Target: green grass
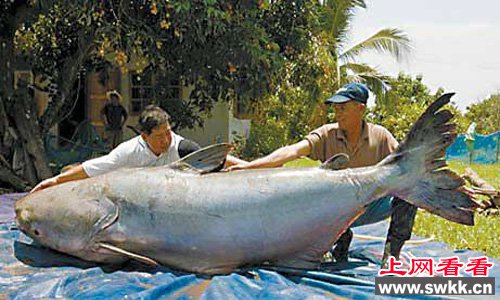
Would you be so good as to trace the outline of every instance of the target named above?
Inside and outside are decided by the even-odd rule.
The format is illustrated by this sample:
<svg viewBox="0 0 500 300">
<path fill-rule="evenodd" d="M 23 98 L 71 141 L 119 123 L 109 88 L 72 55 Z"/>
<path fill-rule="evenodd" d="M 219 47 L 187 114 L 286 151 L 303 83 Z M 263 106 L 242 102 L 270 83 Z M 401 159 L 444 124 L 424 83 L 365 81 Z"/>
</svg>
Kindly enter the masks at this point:
<svg viewBox="0 0 500 300">
<path fill-rule="evenodd" d="M 454 249 L 466 249 L 480 251 L 491 257 L 500 258 L 500 240 L 499 236 L 500 228 L 500 216 L 487 216 L 476 214 L 475 219 L 475 226 L 467 226 L 454 223 L 421 210 L 418 211 L 413 232 L 420 236 L 426 237 L 435 236 L 435 240 L 444 242 Z M 479 176 L 497 188 L 500 188 L 500 164 L 486 165 L 472 164 L 470 166 Z M 284 165 L 287 167 L 311 167 L 319 165 L 318 162 L 307 159 L 301 159 Z M 469 167 L 467 163 L 455 161 L 449 161 L 450 168 L 459 174 L 463 174 L 465 168 Z"/>
<path fill-rule="evenodd" d="M 295 168 L 300 167 L 312 167 L 319 166 L 320 164 L 320 162 L 316 161 L 306 158 L 302 158 L 285 164 L 285 167 L 291 167 Z"/>
</svg>

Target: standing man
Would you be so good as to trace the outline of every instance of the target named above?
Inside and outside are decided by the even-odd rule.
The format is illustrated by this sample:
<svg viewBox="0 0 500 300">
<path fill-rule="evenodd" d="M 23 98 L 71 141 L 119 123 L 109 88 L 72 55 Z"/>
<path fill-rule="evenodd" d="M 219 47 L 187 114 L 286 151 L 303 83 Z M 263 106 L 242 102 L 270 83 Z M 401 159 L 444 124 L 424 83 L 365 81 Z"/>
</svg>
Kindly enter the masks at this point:
<svg viewBox="0 0 500 300">
<path fill-rule="evenodd" d="M 123 131 L 122 129 L 128 117 L 127 111 L 126 110 L 121 103 L 122 99 L 120 94 L 114 90 L 106 93 L 107 102 L 104 106 L 101 111 L 101 117 L 105 125 L 106 138 L 114 149 L 122 140 L 123 136 Z"/>
<path fill-rule="evenodd" d="M 100 157 L 85 161 L 81 164 L 72 167 L 68 170 L 58 175 L 40 182 L 31 192 L 32 193 L 61 183 L 93 177 L 107 173 L 120 168 L 151 167 L 165 165 L 172 163 L 189 154 L 200 149 L 199 145 L 173 132 L 170 127 L 169 116 L 164 110 L 155 105 L 149 105 L 143 111 L 140 116 L 139 121 L 140 135 L 122 143 L 108 154 Z M 242 164 L 247 162 L 229 155 L 227 155 L 225 166 L 230 166 L 236 164 Z"/>
<path fill-rule="evenodd" d="M 243 169 L 278 167 L 288 162 L 307 155 L 312 159 L 324 162 L 334 155 L 341 153 L 347 154 L 350 159 L 346 167 L 351 168 L 356 168 L 374 165 L 383 159 L 397 148 L 398 143 L 389 131 L 381 126 L 365 122 L 363 118 L 370 90 L 364 85 L 359 83 L 351 83 L 346 85 L 325 102 L 334 106 L 337 123 L 325 125 L 312 131 L 301 141 L 295 144 L 279 148 L 269 155 L 251 162 L 236 165 L 228 168 L 229 171 Z M 406 240 L 410 239 L 415 216 L 417 211 L 416 207 L 395 197 L 384 197 L 369 205 L 365 213 L 353 223 L 353 227 L 374 223 L 382 220 L 392 215 L 384 252 L 382 263 L 386 262 L 389 256 L 399 257 L 400 251 Z M 348 250 L 353 235 L 350 228 L 339 239 L 332 254 L 337 262 L 347 261 L 348 255 Z"/>
</svg>

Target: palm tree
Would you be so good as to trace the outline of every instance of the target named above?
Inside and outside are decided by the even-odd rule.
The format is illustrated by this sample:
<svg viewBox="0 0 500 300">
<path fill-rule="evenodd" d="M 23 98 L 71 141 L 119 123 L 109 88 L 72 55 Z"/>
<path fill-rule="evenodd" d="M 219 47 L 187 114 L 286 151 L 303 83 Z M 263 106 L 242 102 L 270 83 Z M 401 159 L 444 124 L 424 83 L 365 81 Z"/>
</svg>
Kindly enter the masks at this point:
<svg viewBox="0 0 500 300">
<path fill-rule="evenodd" d="M 386 28 L 379 31 L 366 39 L 351 47 L 346 49 L 349 40 L 348 33 L 356 10 L 362 8 L 366 8 L 366 4 L 364 0 L 322 0 L 323 7 L 320 25 L 322 33 L 322 39 L 329 50 L 336 65 L 336 76 L 334 85 L 337 89 L 347 82 L 357 81 L 366 83 L 375 94 L 379 96 L 383 95 L 387 89 L 386 77 L 369 64 L 358 63 L 357 60 L 360 54 L 369 51 L 375 51 L 381 53 L 387 53 L 393 56 L 398 61 L 402 60 L 411 50 L 410 42 L 408 37 L 402 30 L 391 28 Z"/>
</svg>

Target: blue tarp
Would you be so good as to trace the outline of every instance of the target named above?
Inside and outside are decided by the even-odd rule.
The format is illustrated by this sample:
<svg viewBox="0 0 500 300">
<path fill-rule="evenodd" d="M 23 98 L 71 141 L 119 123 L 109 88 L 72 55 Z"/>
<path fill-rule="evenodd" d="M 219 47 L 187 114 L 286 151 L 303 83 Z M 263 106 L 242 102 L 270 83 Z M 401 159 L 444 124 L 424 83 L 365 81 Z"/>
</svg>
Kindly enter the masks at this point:
<svg viewBox="0 0 500 300">
<path fill-rule="evenodd" d="M 500 145 L 499 146 L 500 135 L 500 131 L 487 135 L 474 134 L 475 141 L 473 143 L 472 163 L 486 164 L 499 163 Z M 461 134 L 456 139 L 454 143 L 447 149 L 446 158 L 449 160 L 460 160 L 469 162 L 470 154 L 471 154 L 467 148 L 465 135 Z"/>
<path fill-rule="evenodd" d="M 98 265 L 80 260 L 36 245 L 16 228 L 13 222 L 14 216 L 13 206 L 14 199 L 20 195 L 0 195 L 0 299 L 34 299 L 38 298 L 105 299 L 147 299 L 188 299 L 192 298 L 211 299 L 302 299 L 306 298 L 323 299 L 383 299 L 374 295 L 374 279 L 378 271 L 383 245 L 381 241 L 354 240 L 350 253 L 350 263 L 342 265 L 327 265 L 320 271 L 309 271 L 294 269 L 255 268 L 223 276 L 203 277 L 185 273 L 175 273 L 166 268 L 148 269 L 137 263 L 131 262 L 121 267 Z M 407 264 L 409 257 L 432 257 L 436 259 L 443 257 L 458 256 L 461 262 L 466 262 L 469 257 L 483 256 L 479 252 L 454 250 L 439 242 L 430 242 L 425 244 L 405 246 L 401 260 Z M 355 228 L 355 233 L 385 237 L 389 222 L 381 222 L 376 224 Z M 490 276 L 496 277 L 496 293 L 500 293 L 500 275 L 499 260 L 489 259 L 496 264 L 490 271 Z M 430 298 L 421 296 L 405 297 L 419 299 Z"/>
</svg>

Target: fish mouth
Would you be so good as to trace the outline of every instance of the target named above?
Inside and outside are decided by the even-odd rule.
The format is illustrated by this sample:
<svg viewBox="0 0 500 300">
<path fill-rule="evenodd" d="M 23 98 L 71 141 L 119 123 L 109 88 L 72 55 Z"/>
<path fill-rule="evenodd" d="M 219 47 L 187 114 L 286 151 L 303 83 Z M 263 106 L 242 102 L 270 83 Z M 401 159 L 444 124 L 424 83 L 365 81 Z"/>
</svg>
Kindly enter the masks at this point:
<svg viewBox="0 0 500 300">
<path fill-rule="evenodd" d="M 16 227 L 22 232 L 31 238 L 35 240 L 38 240 L 41 234 L 39 231 L 40 230 L 34 229 L 34 230 L 28 222 L 22 222 L 17 219 L 16 218 L 15 223 Z"/>
<path fill-rule="evenodd" d="M 27 210 L 19 208 L 16 208 L 15 213 L 16 213 L 15 222 L 16 227 L 25 233 L 29 231 L 30 225 L 29 227 L 29 222 L 27 222 L 29 216 L 29 212 Z"/>
<path fill-rule="evenodd" d="M 17 217 L 15 218 L 15 222 L 14 222 L 16 227 L 23 232 L 26 232 L 27 230 L 27 228 L 19 221 Z"/>
<path fill-rule="evenodd" d="M 32 216 L 29 210 L 27 209 L 22 209 L 18 208 L 17 210 L 16 208 L 16 217 L 14 221 L 17 228 L 22 232 L 34 240 L 38 240 L 42 235 L 42 231 L 40 231 L 35 225 L 34 227 L 32 223 L 33 221 Z"/>
</svg>

